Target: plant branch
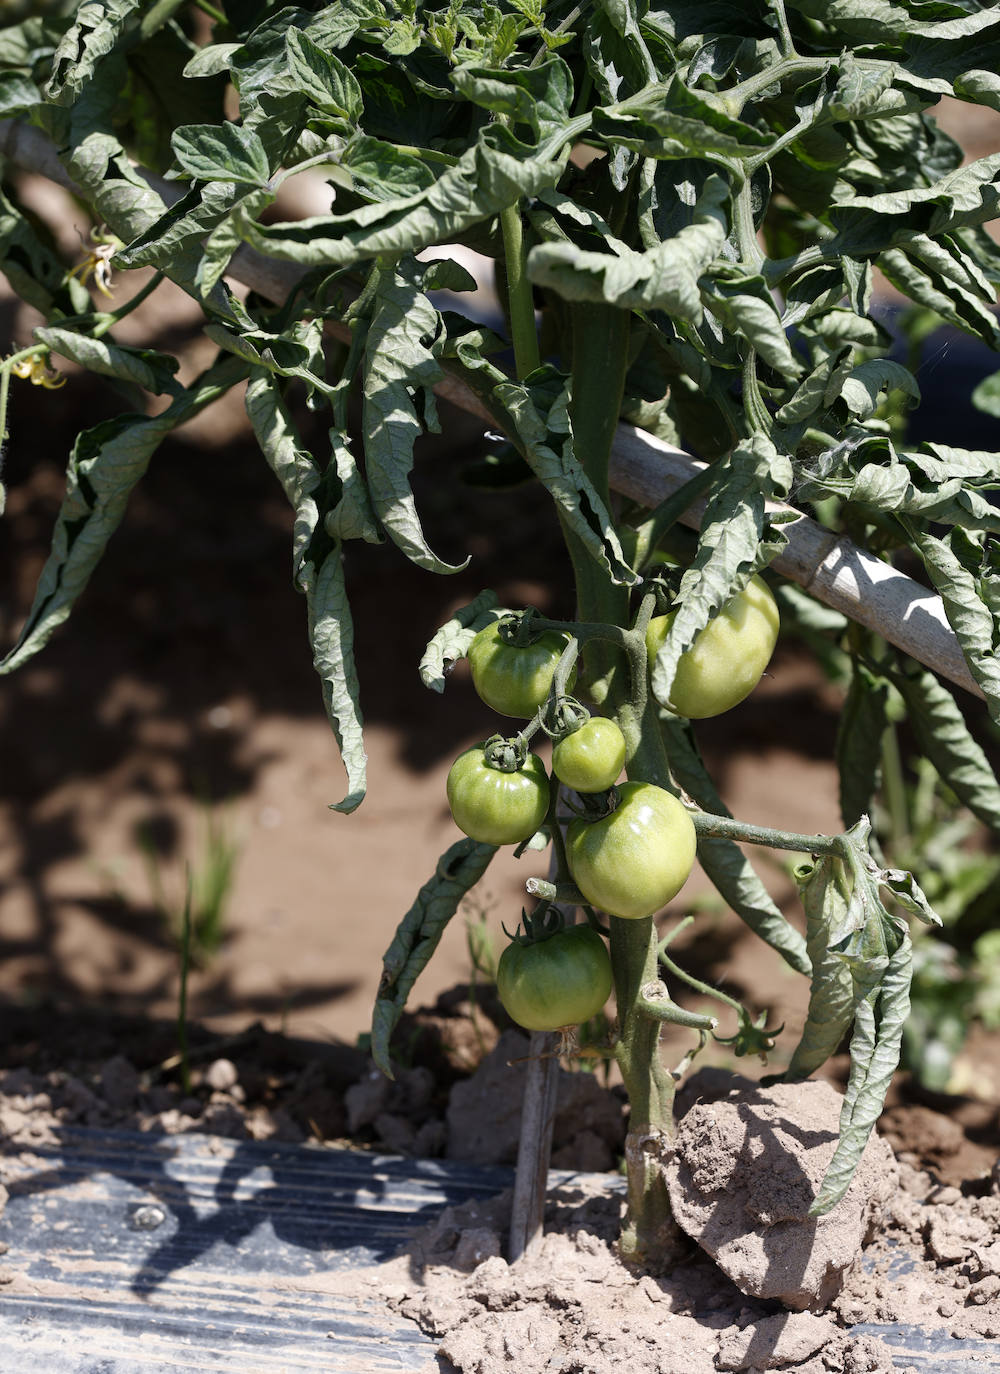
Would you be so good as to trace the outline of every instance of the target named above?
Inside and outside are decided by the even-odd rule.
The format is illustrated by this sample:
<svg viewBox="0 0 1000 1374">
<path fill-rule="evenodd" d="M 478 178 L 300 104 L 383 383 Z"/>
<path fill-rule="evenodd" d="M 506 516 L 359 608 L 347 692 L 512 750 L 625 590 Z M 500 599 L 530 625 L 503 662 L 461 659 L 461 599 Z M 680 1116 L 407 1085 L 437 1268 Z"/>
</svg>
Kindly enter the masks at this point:
<svg viewBox="0 0 1000 1374">
<path fill-rule="evenodd" d="M 843 835 L 805 834 L 749 824 L 732 818 L 691 809 L 690 814 L 698 836 L 727 838 L 736 841 L 795 852 L 814 854 L 827 854 L 842 858 L 846 856 L 849 847 Z"/>
</svg>

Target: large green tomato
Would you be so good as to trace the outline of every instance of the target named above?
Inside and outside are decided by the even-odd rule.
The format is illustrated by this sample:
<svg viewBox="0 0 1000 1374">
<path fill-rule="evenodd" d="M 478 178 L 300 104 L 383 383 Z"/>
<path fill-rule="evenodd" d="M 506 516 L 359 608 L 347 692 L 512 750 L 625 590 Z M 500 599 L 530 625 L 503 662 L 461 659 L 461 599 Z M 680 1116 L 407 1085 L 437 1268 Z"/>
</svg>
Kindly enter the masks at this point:
<svg viewBox="0 0 1000 1374">
<path fill-rule="evenodd" d="M 679 715 L 696 719 L 711 717 L 728 710 L 740 703 L 757 685 L 773 653 L 779 630 L 779 609 L 770 590 L 761 578 L 753 576 L 744 590 L 731 599 L 720 612 L 699 634 L 691 647 L 679 660 L 669 700 L 670 707 Z M 647 650 L 651 665 L 671 626 L 675 612 L 652 618 L 646 632 Z"/>
<path fill-rule="evenodd" d="M 455 822 L 466 835 L 480 842 L 498 845 L 519 843 L 535 833 L 546 816 L 549 803 L 549 781 L 544 765 L 537 755 L 529 754 L 523 766 L 515 772 L 504 772 L 487 764 L 484 753 L 484 743 L 480 743 L 461 753 L 450 768 L 446 786 L 448 800 Z"/>
<path fill-rule="evenodd" d="M 646 782 L 626 782 L 620 786 L 618 808 L 602 819 L 591 822 L 579 817 L 569 824 L 566 839 L 568 865 L 574 882 L 589 903 L 613 915 L 632 919 L 652 915 L 681 891 L 695 860 L 696 836 L 693 823 L 683 804 L 668 791 Z"/>
<path fill-rule="evenodd" d="M 555 744 L 552 756 L 552 768 L 557 778 L 567 786 L 581 793 L 593 793 L 609 789 L 617 780 L 625 763 L 626 741 L 618 725 L 610 719 L 592 716 L 578 729 Z"/>
<path fill-rule="evenodd" d="M 526 719 L 530 719 L 549 694 L 556 666 L 568 640 L 562 632 L 547 631 L 530 645 L 520 647 L 506 643 L 500 635 L 498 622 L 493 622 L 477 633 L 468 650 L 468 659 L 475 688 L 483 702 L 502 715 Z M 571 691 L 576 676 L 574 669 L 567 684 Z"/>
<path fill-rule="evenodd" d="M 527 945 L 512 942 L 503 952 L 498 963 L 497 990 L 501 1003 L 515 1022 L 532 1031 L 550 1031 L 584 1022 L 602 1010 L 612 990 L 612 970 L 607 947 L 597 931 L 585 924 L 567 927 L 540 942 Z"/>
</svg>

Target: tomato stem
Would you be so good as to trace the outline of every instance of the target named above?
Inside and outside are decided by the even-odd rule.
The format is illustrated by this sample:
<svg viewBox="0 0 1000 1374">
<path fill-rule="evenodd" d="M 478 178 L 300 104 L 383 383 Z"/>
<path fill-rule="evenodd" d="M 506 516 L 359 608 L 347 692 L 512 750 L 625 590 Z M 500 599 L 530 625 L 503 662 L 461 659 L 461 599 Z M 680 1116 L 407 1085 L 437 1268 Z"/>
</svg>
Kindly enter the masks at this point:
<svg viewBox="0 0 1000 1374">
<path fill-rule="evenodd" d="M 806 834 L 753 825 L 728 817 L 691 809 L 690 814 L 698 836 L 721 837 L 767 847 L 810 854 L 826 854 L 845 858 L 850 845 L 844 835 Z"/>
</svg>

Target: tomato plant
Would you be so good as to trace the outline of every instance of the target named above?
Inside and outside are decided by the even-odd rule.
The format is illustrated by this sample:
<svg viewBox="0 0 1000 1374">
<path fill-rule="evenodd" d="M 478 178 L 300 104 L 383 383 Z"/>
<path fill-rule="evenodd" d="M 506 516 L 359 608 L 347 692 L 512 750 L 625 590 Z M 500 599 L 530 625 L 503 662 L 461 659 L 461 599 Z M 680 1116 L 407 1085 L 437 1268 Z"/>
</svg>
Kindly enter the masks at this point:
<svg viewBox="0 0 1000 1374">
<path fill-rule="evenodd" d="M 779 612 L 772 593 L 763 580 L 755 575 L 742 590 L 728 600 L 718 613 L 697 635 L 692 646 L 679 656 L 667 704 L 677 714 L 693 719 L 707 718 L 723 713 L 743 701 L 758 683 L 773 653 L 779 630 Z M 652 662 L 666 639 L 675 616 L 670 613 L 651 618 L 646 634 L 647 651 Z"/>
<path fill-rule="evenodd" d="M 497 991 L 501 1002 L 511 1018 L 524 1028 L 536 1031 L 549 1031 L 580 1024 L 596 1015 L 609 999 L 613 984 L 611 964 L 604 940 L 593 928 L 574 924 L 535 942 L 512 941 L 501 954 L 497 971 Z"/>
<path fill-rule="evenodd" d="M 467 656 L 475 689 L 483 702 L 502 715 L 526 719 L 532 717 L 548 697 L 556 667 L 567 642 L 566 635 L 550 631 L 542 633 L 536 640 L 521 645 L 504 638 L 503 623 L 496 620 L 478 632 L 469 647 Z"/>
<path fill-rule="evenodd" d="M 467 749 L 454 762 L 448 774 L 446 790 L 453 817 L 460 829 L 474 840 L 493 845 L 515 844 L 529 838 L 538 829 L 545 817 L 549 803 L 549 786 L 546 770 L 537 755 L 528 754 L 522 765 L 509 771 L 489 763 L 486 742 Z"/>
<path fill-rule="evenodd" d="M 651 913 L 680 890 L 694 854 L 724 903 L 810 984 L 810 1011 L 798 1045 L 780 1054 L 787 1081 L 816 1070 L 855 1026 L 842 1135 L 812 1210 L 824 1213 L 842 1197 L 887 1092 L 908 1008 L 912 949 L 907 916 L 936 921 L 918 881 L 893 861 L 885 812 L 906 832 L 905 776 L 894 735 L 903 718 L 946 794 L 1000 834 L 1000 789 L 973 711 L 956 702 L 951 685 L 980 697 L 1000 724 L 997 455 L 907 435 L 921 388 L 894 351 L 874 289 L 877 269 L 916 309 L 903 317 L 914 367 L 928 313 L 999 351 L 1000 251 L 984 227 L 998 214 L 997 156 L 969 160 L 929 113 L 943 101 L 997 108 L 1000 8 L 981 5 L 764 0 L 751 6 L 622 0 L 425 4 L 372 0 L 301 4 L 41 4 L 0 32 L 3 172 L 0 266 L 37 323 L 0 366 L 0 442 L 29 445 L 7 420 L 12 377 L 55 388 L 62 360 L 112 382 L 127 406 L 76 436 L 48 562 L 3 672 L 26 664 L 70 614 L 162 440 L 225 397 L 241 397 L 257 443 L 291 507 L 292 555 L 322 700 L 347 773 L 342 813 L 363 803 L 367 768 L 348 573 L 362 540 L 429 574 L 463 574 L 432 547 L 411 480 L 421 435 L 439 427 L 437 396 L 465 408 L 514 452 L 513 473 L 550 496 L 576 601 L 572 617 L 505 617 L 484 590 L 432 634 L 419 673 L 435 692 L 465 655 L 484 703 L 526 722 L 495 768 L 478 745 L 455 762 L 447 791 L 465 836 L 447 851 L 400 925 L 376 999 L 373 1056 L 391 1074 L 391 1033 L 443 927 L 503 843 L 521 843 L 546 819 L 550 878 L 530 880 L 545 900 L 606 909 L 619 1019 L 614 1054 L 632 1105 L 625 1257 L 658 1265 L 673 1232 L 661 1162 L 670 1145 L 674 1080 L 659 1056 L 664 1020 L 698 1032 L 694 1054 L 718 1023 L 672 998 L 679 980 Z M 700 751 L 696 719 L 732 704 L 760 677 L 772 649 L 778 616 L 756 575 L 767 569 L 786 626 L 828 655 L 843 700 L 836 750 L 843 832 L 808 836 L 731 817 Z M 564 821 L 529 739 L 541 729 L 558 741 L 558 777 L 575 751 L 558 718 L 571 691 L 622 732 L 626 782 L 611 795 L 609 814 Z M 203 322 L 207 367 L 193 378 L 143 333 L 139 308 L 169 281 Z M 73 262 L 24 181 L 24 170 L 62 183 L 91 223 L 90 241 Z M 804 913 L 790 922 L 756 870 L 755 845 L 812 855 L 796 872 Z M 691 552 L 665 622 L 648 561 L 684 525 Z M 290 219 L 282 182 L 312 169 L 325 188 L 321 212 Z M 489 328 L 468 266 L 486 257 L 500 297 Z M 768 1031 L 738 1008 L 738 1044 L 768 1044 Z M 996 413 L 997 377 L 976 388 L 980 405 Z"/>
<path fill-rule="evenodd" d="M 566 837 L 567 859 L 570 873 L 587 901 L 615 916 L 634 919 L 652 915 L 678 894 L 689 876 L 696 854 L 696 834 L 690 815 L 681 802 L 665 790 L 650 783 L 627 782 L 618 789 L 618 803 L 614 810 L 597 821 L 579 817 L 570 823 Z"/>
<path fill-rule="evenodd" d="M 624 766 L 627 749 L 625 739 L 619 726 L 613 721 L 603 717 L 592 716 L 578 728 L 558 741 L 553 747 L 552 764 L 554 775 L 568 787 L 582 793 L 594 793 L 610 788 L 618 778 Z"/>
</svg>

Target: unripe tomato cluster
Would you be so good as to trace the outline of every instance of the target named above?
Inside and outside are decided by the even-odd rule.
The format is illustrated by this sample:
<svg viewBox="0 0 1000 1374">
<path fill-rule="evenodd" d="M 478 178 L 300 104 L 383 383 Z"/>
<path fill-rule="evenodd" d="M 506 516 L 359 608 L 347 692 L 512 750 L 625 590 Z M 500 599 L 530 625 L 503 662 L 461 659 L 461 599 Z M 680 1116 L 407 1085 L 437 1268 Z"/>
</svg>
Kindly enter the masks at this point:
<svg viewBox="0 0 1000 1374">
<path fill-rule="evenodd" d="M 686 807 L 669 791 L 643 780 L 617 784 L 626 760 L 626 740 L 614 720 L 592 716 L 553 745 L 552 766 L 555 779 L 579 794 L 608 794 L 604 813 L 600 804 L 568 823 L 564 849 L 570 876 L 586 903 L 616 917 L 633 920 L 650 916 L 676 897 L 692 871 L 696 850 L 696 830 Z M 597 930 L 582 924 L 511 941 L 498 964 L 498 994 L 510 1017 L 530 1030 L 551 1030 L 587 1020 L 601 1010 L 613 987 L 609 950 Z M 669 703 L 671 709 L 695 719 L 718 714 L 743 700 L 763 674 L 777 638 L 778 609 L 767 586 L 756 576 L 704 629 L 678 663 Z M 542 760 L 530 752 L 515 769 L 499 759 L 490 740 L 462 752 L 448 774 L 447 795 L 455 822 L 471 839 L 497 845 L 528 841 L 549 815 L 552 788 Z M 501 715 L 530 720 L 548 699 L 567 636 L 548 630 L 523 646 L 506 640 L 496 621 L 476 634 L 467 655 L 479 698 Z M 651 619 L 645 640 L 651 665 L 673 619 L 670 614 Z"/>
</svg>

